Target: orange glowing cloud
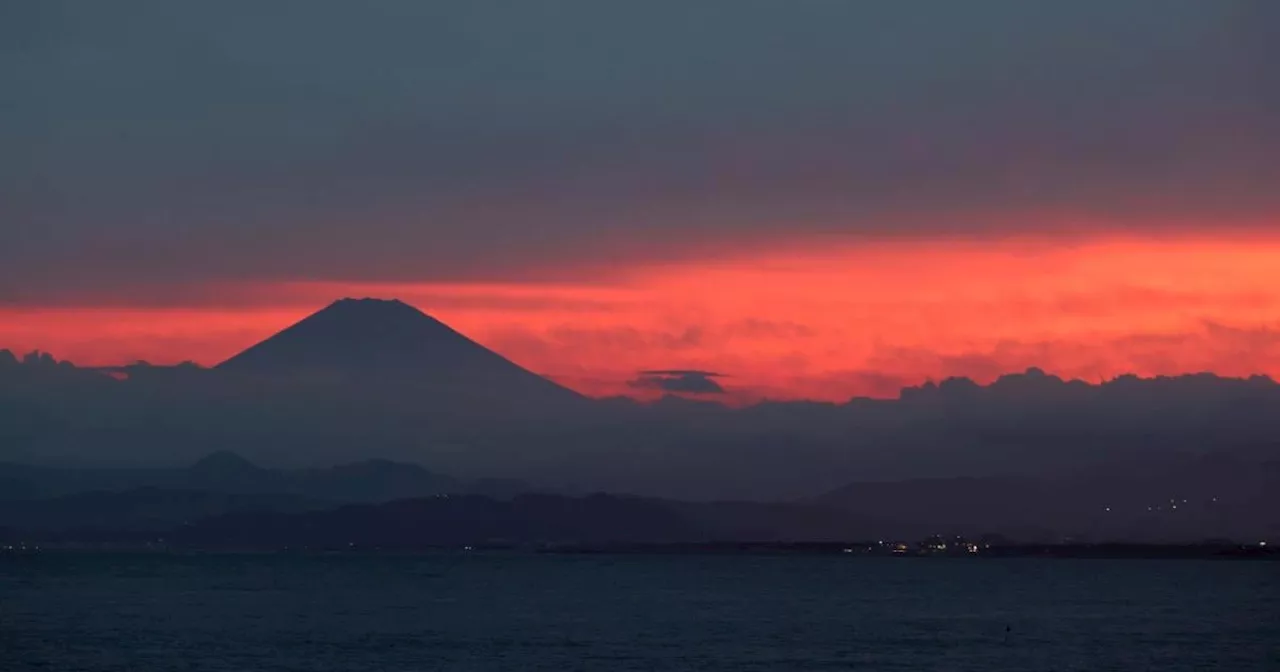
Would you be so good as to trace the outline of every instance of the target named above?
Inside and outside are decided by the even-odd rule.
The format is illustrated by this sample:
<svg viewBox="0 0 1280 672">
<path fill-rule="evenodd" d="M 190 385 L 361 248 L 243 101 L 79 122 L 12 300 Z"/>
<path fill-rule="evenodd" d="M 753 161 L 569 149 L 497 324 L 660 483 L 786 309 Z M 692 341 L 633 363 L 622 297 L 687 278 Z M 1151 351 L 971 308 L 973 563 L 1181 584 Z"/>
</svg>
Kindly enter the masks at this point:
<svg viewBox="0 0 1280 672">
<path fill-rule="evenodd" d="M 1036 365 L 1064 376 L 1095 380 L 1129 372 L 1147 375 L 1210 371 L 1226 375 L 1280 374 L 1280 237 L 1244 239 L 1181 238 L 1169 240 L 1098 238 L 1081 242 L 1044 241 L 962 242 L 914 241 L 810 244 L 712 259 L 634 264 L 611 273 L 558 284 L 413 284 L 283 283 L 253 287 L 256 299 L 241 306 L 175 308 L 11 308 L 0 312 L 0 346 L 17 350 L 42 349 L 83 364 L 109 364 L 138 359 L 160 362 L 193 361 L 211 365 L 341 295 L 396 296 L 416 305 L 522 365 L 590 394 L 635 394 L 628 382 L 644 369 L 716 370 L 732 401 L 768 397 L 842 400 L 855 395 L 892 396 L 901 386 L 958 374 L 987 382 L 1001 373 Z"/>
</svg>

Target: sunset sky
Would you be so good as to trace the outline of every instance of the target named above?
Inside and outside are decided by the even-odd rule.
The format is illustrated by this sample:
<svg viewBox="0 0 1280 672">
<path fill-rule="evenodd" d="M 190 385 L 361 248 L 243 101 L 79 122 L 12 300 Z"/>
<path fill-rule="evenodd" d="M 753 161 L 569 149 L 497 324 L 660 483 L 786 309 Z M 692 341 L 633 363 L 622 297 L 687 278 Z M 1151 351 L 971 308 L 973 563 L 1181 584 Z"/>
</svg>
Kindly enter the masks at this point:
<svg viewBox="0 0 1280 672">
<path fill-rule="evenodd" d="M 734 399 L 893 396 L 900 387 L 956 374 L 983 381 L 1031 366 L 1092 381 L 1127 373 L 1280 374 L 1280 69 L 1280 4 L 1268 0 L 948 1 L 902 3 L 798 2 L 468 2 L 9 3 L 0 16 L 0 349 L 43 350 L 84 365 L 193 360 L 210 366 L 341 296 L 399 297 L 534 371 L 590 394 L 638 393 L 628 382 L 649 368 L 711 370 Z"/>
</svg>

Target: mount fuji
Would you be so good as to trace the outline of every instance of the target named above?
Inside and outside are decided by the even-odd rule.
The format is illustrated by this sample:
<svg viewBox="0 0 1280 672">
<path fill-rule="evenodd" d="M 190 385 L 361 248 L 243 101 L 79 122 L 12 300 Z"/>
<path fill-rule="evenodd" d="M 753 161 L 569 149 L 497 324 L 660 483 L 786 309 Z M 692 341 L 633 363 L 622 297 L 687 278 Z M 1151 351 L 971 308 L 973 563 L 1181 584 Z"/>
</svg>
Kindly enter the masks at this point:
<svg viewBox="0 0 1280 672">
<path fill-rule="evenodd" d="M 585 399 L 577 393 L 529 371 L 459 333 L 442 322 L 400 300 L 342 299 L 217 365 L 219 371 L 253 377 L 303 379 L 322 377 L 366 386 L 382 384 L 435 390 L 470 398 L 484 398 L 537 403 L 568 402 Z"/>
</svg>

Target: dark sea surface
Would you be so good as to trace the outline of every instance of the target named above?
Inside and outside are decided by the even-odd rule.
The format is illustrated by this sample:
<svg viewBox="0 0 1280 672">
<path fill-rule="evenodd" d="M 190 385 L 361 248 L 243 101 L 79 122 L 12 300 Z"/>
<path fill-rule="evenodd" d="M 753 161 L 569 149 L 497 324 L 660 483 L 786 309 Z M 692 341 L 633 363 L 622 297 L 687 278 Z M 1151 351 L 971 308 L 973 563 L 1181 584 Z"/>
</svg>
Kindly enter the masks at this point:
<svg viewBox="0 0 1280 672">
<path fill-rule="evenodd" d="M 772 555 L 545 555 L 506 553 L 464 553 L 429 555 L 210 555 L 44 553 L 0 558 L 0 670 L 212 671 L 289 670 L 415 671 L 420 670 L 883 670 L 1083 671 L 1280 670 L 1280 563 L 1256 561 L 863 558 Z"/>
</svg>

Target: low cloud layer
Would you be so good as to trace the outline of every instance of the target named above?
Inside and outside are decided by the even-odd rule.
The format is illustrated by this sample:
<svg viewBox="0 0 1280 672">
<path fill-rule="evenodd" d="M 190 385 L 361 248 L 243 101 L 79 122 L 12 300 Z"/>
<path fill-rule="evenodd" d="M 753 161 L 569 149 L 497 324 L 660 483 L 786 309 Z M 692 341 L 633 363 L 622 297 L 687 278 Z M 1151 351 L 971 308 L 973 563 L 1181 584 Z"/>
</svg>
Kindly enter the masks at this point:
<svg viewBox="0 0 1280 672">
<path fill-rule="evenodd" d="M 725 393 L 725 389 L 715 379 L 723 376 L 721 374 L 707 371 L 689 370 L 652 370 L 640 372 L 638 377 L 627 383 L 631 387 L 643 390 L 657 390 L 670 393 L 709 394 L 717 395 Z"/>
<path fill-rule="evenodd" d="M 135 366 L 114 377 L 38 355 L 19 360 L 0 352 L 0 397 L 22 400 L 0 408 L 0 461 L 74 465 L 184 465 L 230 445 L 255 463 L 314 467 L 374 458 L 415 461 L 451 475 L 511 478 L 545 484 L 703 499 L 810 497 L 856 481 L 967 475 L 1063 474 L 1112 462 L 1123 473 L 1159 473 L 1169 460 L 1201 453 L 1215 457 L 1205 465 L 1273 461 L 1280 431 L 1280 389 L 1271 378 L 1227 379 L 1210 374 L 1149 379 L 1125 375 L 1102 384 L 1064 380 L 1038 369 L 1002 376 L 988 387 L 963 377 L 903 389 L 898 400 L 853 400 L 846 404 L 766 403 L 731 410 L 717 403 L 725 396 L 705 397 L 696 402 L 666 399 L 653 405 L 572 399 L 515 386 L 497 388 L 495 396 L 473 397 L 468 378 L 391 380 L 378 375 L 325 381 L 314 377 L 261 379 L 221 370 Z M 648 375 L 684 385 L 714 378 L 713 372 L 677 369 Z"/>
</svg>

